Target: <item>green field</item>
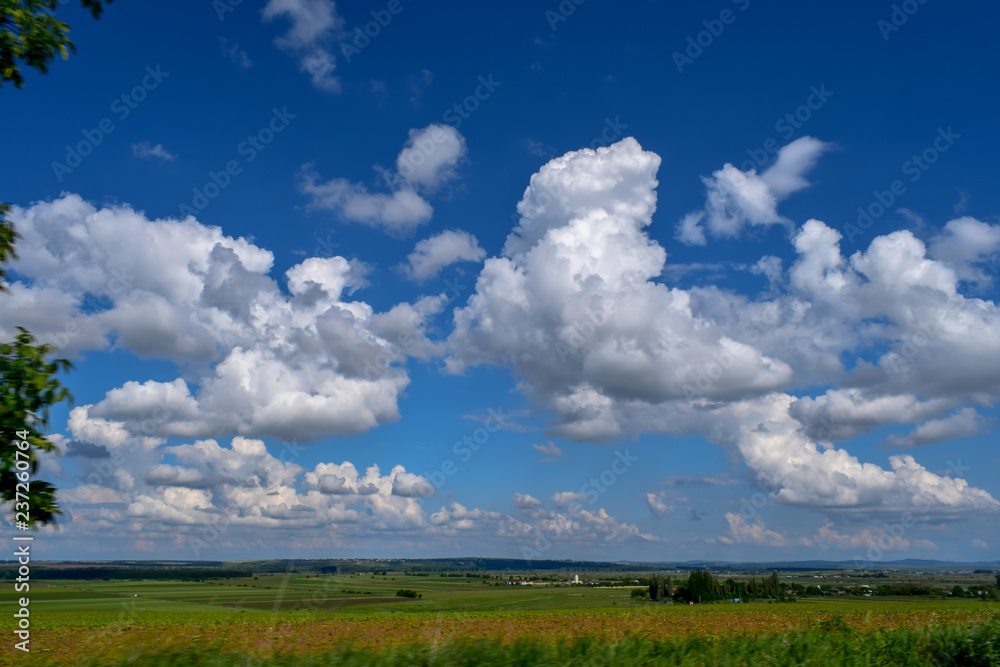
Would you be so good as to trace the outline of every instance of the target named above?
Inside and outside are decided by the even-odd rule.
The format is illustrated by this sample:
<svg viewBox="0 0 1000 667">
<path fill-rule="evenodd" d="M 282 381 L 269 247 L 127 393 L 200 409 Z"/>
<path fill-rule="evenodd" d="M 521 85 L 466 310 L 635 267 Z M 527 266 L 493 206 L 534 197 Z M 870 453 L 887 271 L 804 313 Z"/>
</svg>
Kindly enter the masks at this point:
<svg viewBox="0 0 1000 667">
<path fill-rule="evenodd" d="M 42 615 L 84 611 L 114 612 L 127 608 L 137 614 L 161 611 L 182 611 L 186 612 L 232 610 L 335 613 L 348 611 L 391 612 L 483 611 L 597 608 L 630 603 L 630 588 L 601 588 L 536 585 L 490 586 L 476 579 L 395 575 L 374 577 L 350 575 L 343 576 L 261 575 L 256 578 L 213 582 L 140 581 L 52 582 L 31 587 L 32 609 Z M 396 591 L 403 588 L 417 591 L 423 598 L 411 599 L 396 597 Z"/>
<path fill-rule="evenodd" d="M 990 649 L 992 632 L 1000 636 L 1000 604 L 969 599 L 832 596 L 786 603 L 665 604 L 631 598 L 631 588 L 558 585 L 491 585 L 499 580 L 443 576 L 261 574 L 252 578 L 192 581 L 33 581 L 31 585 L 32 654 L 28 655 L 5 647 L 0 664 L 39 665 L 170 664 L 301 664 L 340 652 L 337 661 L 317 664 L 487 664 L 494 659 L 507 664 L 623 664 L 625 652 L 638 661 L 642 655 L 660 655 L 653 664 L 698 664 L 694 653 L 751 665 L 765 651 L 781 651 L 799 639 L 815 656 L 856 644 L 849 655 L 862 655 L 868 638 L 880 646 L 932 647 L 934 641 L 959 641 L 955 632 Z M 876 662 L 871 664 L 1000 664 L 1000 639 L 995 663 Z M 688 662 L 673 662 L 661 652 L 672 646 L 671 655 L 690 654 Z M 396 597 L 398 589 L 414 590 L 420 598 Z M 347 650 L 362 651 L 351 663 Z M 483 653 L 474 661 L 468 651 Z"/>
</svg>

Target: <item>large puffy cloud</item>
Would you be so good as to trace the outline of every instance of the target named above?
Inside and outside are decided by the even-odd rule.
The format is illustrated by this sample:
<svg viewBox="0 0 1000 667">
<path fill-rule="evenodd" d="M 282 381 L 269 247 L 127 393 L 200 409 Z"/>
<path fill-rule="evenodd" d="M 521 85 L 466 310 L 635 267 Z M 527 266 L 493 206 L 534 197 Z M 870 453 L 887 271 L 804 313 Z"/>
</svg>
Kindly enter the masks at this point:
<svg viewBox="0 0 1000 667">
<path fill-rule="evenodd" d="M 841 382 L 817 397 L 805 396 L 790 403 L 789 412 L 809 438 L 822 441 L 845 440 L 885 425 L 924 422 L 908 436 L 886 440 L 886 446 L 917 446 L 982 432 L 988 423 L 966 408 L 947 418 L 943 415 L 965 403 L 990 404 L 1000 395 L 1000 375 L 995 366 L 982 361 L 1000 355 L 996 333 L 1000 328 L 1000 312 L 994 302 L 961 295 L 955 265 L 929 258 L 923 243 L 907 230 L 875 238 L 867 249 L 844 259 L 839 250 L 840 234 L 819 221 L 809 220 L 793 240 L 800 257 L 790 270 L 791 300 L 802 310 L 824 320 L 823 337 L 837 344 L 829 349 L 840 354 L 876 346 L 883 351 L 871 361 L 858 358 L 850 372 L 826 374 L 825 382 Z M 973 499 L 972 507 L 991 507 L 990 503 L 982 505 Z M 983 227 L 972 225 L 980 233 Z"/>
<path fill-rule="evenodd" d="M 707 189 L 705 208 L 684 217 L 677 228 L 677 239 L 692 245 L 706 245 L 705 225 L 713 237 L 736 237 L 746 225 L 766 225 L 790 222 L 777 212 L 777 204 L 792 194 L 809 186 L 804 174 L 812 170 L 821 154 L 830 149 L 831 145 L 805 135 L 780 149 L 775 163 L 759 176 L 754 169 L 744 172 L 730 164 L 702 179 Z"/>
<path fill-rule="evenodd" d="M 152 220 L 126 207 L 95 208 L 77 196 L 66 195 L 52 202 L 12 209 L 11 218 L 24 238 L 18 244 L 20 259 L 12 267 L 32 282 L 13 285 L 14 301 L 0 300 L 0 309 L 18 308 L 27 303 L 51 303 L 54 307 L 34 331 L 42 341 L 58 344 L 66 354 L 115 344 L 142 357 L 167 359 L 184 365 L 185 375 L 172 381 L 131 381 L 108 392 L 103 401 L 78 408 L 76 421 L 93 423 L 92 429 L 109 429 L 142 436 L 208 437 L 272 435 L 288 441 L 310 441 L 334 434 L 358 433 L 398 418 L 397 400 L 409 379 L 395 364 L 411 353 L 425 358 L 436 349 L 423 333 L 427 319 L 441 310 L 442 298 L 431 297 L 381 313 L 347 295 L 365 284 L 365 265 L 339 257 L 308 259 L 286 271 L 287 293 L 269 275 L 272 253 L 193 220 Z M 411 343 L 404 352 L 394 343 L 404 334 Z M 24 321 L 19 314 L 2 322 Z"/>
<path fill-rule="evenodd" d="M 910 456 L 890 456 L 885 466 L 865 462 L 829 444 L 890 424 L 935 420 L 969 401 L 988 403 L 1000 394 L 1000 372 L 983 358 L 1000 358 L 1000 316 L 994 303 L 961 296 L 954 268 L 929 257 L 923 244 L 906 230 L 875 238 L 869 248 L 845 259 L 840 252 L 840 234 L 819 220 L 808 220 L 792 239 L 797 256 L 786 275 L 779 264 L 768 263 L 772 292 L 758 300 L 715 287 L 683 290 L 661 283 L 666 254 L 645 232 L 655 210 L 658 158 L 628 138 L 606 149 L 576 151 L 550 161 L 534 175 L 518 207 L 522 220 L 508 237 L 502 256 L 487 259 L 465 308 L 456 310 L 446 366 L 453 373 L 481 363 L 509 367 L 528 396 L 556 414 L 548 432 L 581 441 L 599 441 L 640 433 L 701 434 L 726 449 L 733 462 L 742 460 L 777 502 L 835 512 L 898 512 L 910 508 L 933 514 L 999 510 L 1000 504 L 987 492 L 925 470 Z M 811 139 L 786 146 L 776 165 L 755 180 L 775 201 L 805 186 L 804 175 L 828 146 Z M 879 359 L 844 365 L 851 355 L 878 345 L 884 351 Z M 797 387 L 833 385 L 824 395 L 794 397 Z M 663 513 L 666 503 L 654 495 L 650 510 Z"/>
<path fill-rule="evenodd" d="M 373 465 L 360 475 L 351 463 L 321 463 L 307 471 L 295 462 L 302 450 L 291 443 L 364 430 L 398 417 L 397 399 L 409 380 L 397 363 L 409 356 L 431 358 L 440 348 L 423 333 L 427 322 L 444 305 L 444 297 L 427 297 L 380 312 L 349 295 L 365 284 L 366 266 L 340 257 L 306 259 L 285 272 L 285 290 L 270 276 L 271 253 L 193 220 L 152 220 L 126 207 L 95 208 L 75 195 L 66 195 L 52 202 L 12 210 L 11 216 L 23 236 L 16 272 L 24 279 L 11 286 L 19 302 L 52 304 L 36 333 L 70 353 L 116 345 L 146 357 L 172 360 L 184 368 L 181 378 L 129 381 L 107 391 L 102 401 L 73 408 L 67 423 L 75 460 L 83 471 L 63 498 L 73 539 L 127 540 L 142 533 L 145 546 L 195 558 L 212 549 L 266 549 L 259 536 L 261 527 L 289 537 L 288 545 L 318 548 L 375 539 L 390 532 L 430 540 L 467 533 L 513 551 L 507 530 L 516 523 L 528 543 L 559 523 L 565 550 L 592 543 L 595 536 L 618 543 L 640 533 L 597 507 L 563 519 L 558 512 L 516 519 L 503 514 L 453 503 L 433 513 L 423 507 L 435 490 L 430 481 L 397 465 L 386 475 Z M 259 436 L 272 435 L 286 443 L 281 453 L 269 453 Z M 191 444 L 168 445 L 168 438 L 183 438 Z M 410 341 L 402 350 L 391 341 Z"/>
<path fill-rule="evenodd" d="M 346 220 L 381 228 L 393 235 L 405 235 L 431 219 L 433 208 L 421 194 L 432 194 L 456 176 L 455 166 L 465 157 L 467 151 L 464 137 L 452 126 L 433 124 L 420 130 L 411 130 L 409 138 L 397 158 L 397 172 L 382 170 L 382 176 L 389 188 L 389 192 L 370 192 L 367 186 L 338 177 L 322 183 L 320 177 L 309 163 L 303 167 L 299 189 L 311 198 L 310 207 L 333 211 Z"/>
<path fill-rule="evenodd" d="M 908 455 L 888 456 L 888 468 L 860 460 L 842 448 L 836 448 L 809 435 L 806 426 L 795 417 L 793 407 L 798 399 L 786 393 L 776 393 L 727 403 L 703 401 L 643 406 L 615 406 L 612 413 L 619 419 L 640 422 L 633 429 L 667 434 L 699 432 L 746 464 L 757 487 L 776 503 L 819 510 L 840 515 L 899 517 L 903 511 L 922 516 L 959 516 L 971 513 L 1000 511 L 1000 503 L 984 490 L 970 486 L 964 479 L 941 475 L 927 470 Z"/>
<path fill-rule="evenodd" d="M 659 401 L 703 394 L 721 398 L 768 392 L 791 380 L 791 367 L 735 339 L 691 311 L 689 294 L 651 281 L 664 269 L 665 253 L 645 232 L 655 208 L 657 156 L 644 151 L 633 138 L 604 149 L 577 151 L 551 161 L 536 174 L 518 207 L 522 221 L 507 239 L 503 257 L 487 259 L 467 306 L 455 312 L 449 368 L 456 372 L 474 364 L 512 365 L 534 395 L 546 396 L 567 421 L 561 433 L 577 438 L 577 424 L 592 422 L 591 432 L 602 429 L 601 404 L 609 399 Z M 605 437 L 618 434 L 613 425 L 606 424 Z M 707 385 L 703 381 L 707 368 L 714 376 Z"/>
<path fill-rule="evenodd" d="M 994 302 L 963 296 L 958 289 L 958 275 L 951 265 L 929 258 L 924 244 L 909 231 L 900 231 L 875 238 L 867 250 L 854 253 L 848 260 L 841 256 L 839 246 L 840 234 L 815 219 L 806 223 L 794 241 L 801 256 L 790 272 L 790 284 L 801 300 L 813 311 L 824 314 L 833 329 L 851 326 L 858 339 L 843 347 L 843 351 L 877 342 L 886 350 L 874 362 L 859 360 L 848 379 L 849 389 L 833 388 L 824 397 L 804 400 L 795 414 L 814 425 L 819 415 L 842 430 L 847 438 L 878 423 L 909 422 L 942 416 L 944 411 L 966 401 L 987 402 L 1000 395 L 1000 374 L 994 366 L 982 361 L 1000 356 L 1000 310 Z M 879 416 L 872 409 L 873 402 L 880 402 L 887 411 Z"/>
<path fill-rule="evenodd" d="M 957 514 L 969 510 L 1000 511 L 1000 503 L 984 490 L 969 486 L 964 479 L 943 476 L 928 471 L 909 455 L 889 456 L 889 471 L 875 464 L 862 462 L 843 449 L 821 447 L 803 432 L 802 424 L 789 414 L 793 396 L 775 394 L 765 398 L 732 405 L 721 411 L 737 417 L 739 432 L 735 436 L 735 443 L 746 464 L 755 472 L 761 484 L 772 491 L 777 500 L 786 504 L 834 509 L 892 512 L 919 511 L 923 513 Z"/>
</svg>

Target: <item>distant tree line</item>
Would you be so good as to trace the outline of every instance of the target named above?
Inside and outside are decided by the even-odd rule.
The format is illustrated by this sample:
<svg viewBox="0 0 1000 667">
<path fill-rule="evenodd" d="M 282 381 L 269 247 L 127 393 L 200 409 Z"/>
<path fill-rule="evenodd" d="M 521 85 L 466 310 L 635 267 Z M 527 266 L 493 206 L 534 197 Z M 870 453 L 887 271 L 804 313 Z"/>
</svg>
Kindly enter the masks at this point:
<svg viewBox="0 0 1000 667">
<path fill-rule="evenodd" d="M 722 581 L 706 570 L 697 569 L 688 574 L 687 580 L 679 580 L 675 583 L 670 576 L 653 575 L 649 578 L 648 597 L 654 601 L 710 602 L 726 599 L 782 599 L 786 597 L 785 587 L 781 584 L 777 572 L 773 572 L 766 578 L 759 581 L 754 577 L 747 581 L 730 579 Z"/>
<path fill-rule="evenodd" d="M 973 585 L 964 588 L 958 585 L 946 590 L 923 583 L 911 582 L 886 583 L 873 586 L 839 586 L 836 591 L 831 585 L 814 586 L 804 586 L 798 583 L 781 582 L 776 571 L 759 580 L 755 577 L 745 580 L 735 580 L 731 578 L 721 581 L 708 571 L 697 569 L 689 573 L 687 578 L 674 580 L 669 576 L 655 574 L 649 577 L 647 588 L 634 588 L 631 594 L 633 598 L 647 598 L 653 601 L 668 601 L 701 603 L 723 600 L 750 600 L 757 599 L 780 600 L 793 600 L 799 596 L 817 596 L 836 593 L 851 595 L 971 597 L 987 600 L 1000 600 L 1000 574 L 995 574 L 997 586 Z"/>
<path fill-rule="evenodd" d="M 48 580 L 139 580 L 148 579 L 171 580 L 250 578 L 254 575 L 251 571 L 217 568 L 179 568 L 137 567 L 130 568 L 112 567 L 56 568 L 37 567 L 32 569 L 32 578 Z M 1 567 L 0 572 L 0 579 L 6 579 L 17 576 L 17 567 Z"/>
</svg>

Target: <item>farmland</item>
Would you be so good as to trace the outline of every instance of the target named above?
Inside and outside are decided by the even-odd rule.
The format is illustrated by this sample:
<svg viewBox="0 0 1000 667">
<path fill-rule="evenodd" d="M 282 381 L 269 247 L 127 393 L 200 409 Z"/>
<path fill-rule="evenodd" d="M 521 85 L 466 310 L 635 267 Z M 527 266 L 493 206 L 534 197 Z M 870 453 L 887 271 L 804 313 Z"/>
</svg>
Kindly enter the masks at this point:
<svg viewBox="0 0 1000 667">
<path fill-rule="evenodd" d="M 192 581 L 78 581 L 50 580 L 31 584 L 32 652 L 17 655 L 6 645 L 2 663 L 27 665 L 110 664 L 138 651 L 151 662 L 155 652 L 194 651 L 202 657 L 233 652 L 258 658 L 258 662 L 223 662 L 210 664 L 268 664 L 276 656 L 314 657 L 351 647 L 364 651 L 472 650 L 465 643 L 483 640 L 492 652 L 569 650 L 580 642 L 597 642 L 599 649 L 645 651 L 671 644 L 710 642 L 715 650 L 741 650 L 779 635 L 806 637 L 802 641 L 828 641 L 831 628 L 845 637 L 875 636 L 918 642 L 928 626 L 945 630 L 974 622 L 995 629 L 1000 622 L 1000 603 L 968 599 L 835 596 L 799 599 L 793 603 L 662 604 L 631 597 L 632 587 L 534 584 L 507 585 L 497 574 L 490 578 L 439 575 L 413 576 L 401 573 L 340 575 L 260 573 L 251 577 Z M 413 590 L 419 597 L 397 597 L 401 589 Z M 847 576 L 840 575 L 842 583 L 852 584 Z M 181 658 L 165 657 L 165 665 Z"/>
</svg>

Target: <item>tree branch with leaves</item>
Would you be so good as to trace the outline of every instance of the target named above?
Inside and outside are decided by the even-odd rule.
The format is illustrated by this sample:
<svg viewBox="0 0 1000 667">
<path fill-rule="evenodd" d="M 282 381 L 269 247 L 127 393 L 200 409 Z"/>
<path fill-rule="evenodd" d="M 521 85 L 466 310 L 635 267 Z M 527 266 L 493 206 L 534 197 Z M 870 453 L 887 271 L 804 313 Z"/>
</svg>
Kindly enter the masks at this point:
<svg viewBox="0 0 1000 667">
<path fill-rule="evenodd" d="M 0 345 L 0 438 L 4 445 L 0 450 L 0 499 L 6 503 L 15 500 L 18 481 L 15 470 L 18 450 L 27 456 L 31 476 L 27 496 L 29 525 L 52 523 L 60 512 L 55 495 L 55 488 L 52 484 L 33 478 L 39 464 L 38 452 L 58 451 L 56 447 L 44 434 L 49 425 L 49 407 L 65 400 L 72 403 L 72 398 L 67 388 L 62 385 L 57 375 L 73 368 L 71 362 L 65 359 L 47 360 L 48 355 L 56 350 L 50 345 L 35 345 L 35 338 L 25 329 L 18 327 L 19 333 L 13 342 Z M 14 443 L 18 441 L 28 441 L 27 450 L 19 450 Z"/>
<path fill-rule="evenodd" d="M 34 68 L 44 74 L 57 54 L 65 61 L 71 52 L 76 53 L 75 46 L 68 36 L 70 29 L 67 24 L 55 18 L 54 14 L 61 0 L 0 0 L 0 87 L 3 82 L 12 81 L 17 88 L 22 88 L 25 83 L 20 69 L 25 66 Z M 105 4 L 114 0 L 81 0 L 83 7 L 88 9 L 95 19 L 101 16 Z"/>
<path fill-rule="evenodd" d="M 55 495 L 56 488 L 50 483 L 33 479 L 39 464 L 38 453 L 58 451 L 56 447 L 43 433 L 49 427 L 50 407 L 65 400 L 72 403 L 72 397 L 59 380 L 58 374 L 72 369 L 72 363 L 65 359 L 48 359 L 56 350 L 53 346 L 45 344 L 37 345 L 32 333 L 18 326 L 18 332 L 13 342 L 0 344 L 0 501 L 5 503 L 16 500 L 18 480 L 16 470 L 17 458 L 26 456 L 32 479 L 28 485 L 29 525 L 54 523 L 56 515 L 61 514 Z M 10 205 L 0 203 L 0 292 L 5 292 L 7 276 L 1 265 L 16 258 L 14 243 L 19 236 L 11 223 L 5 218 Z M 27 450 L 20 450 L 14 443 L 25 440 L 28 444 Z"/>
</svg>

